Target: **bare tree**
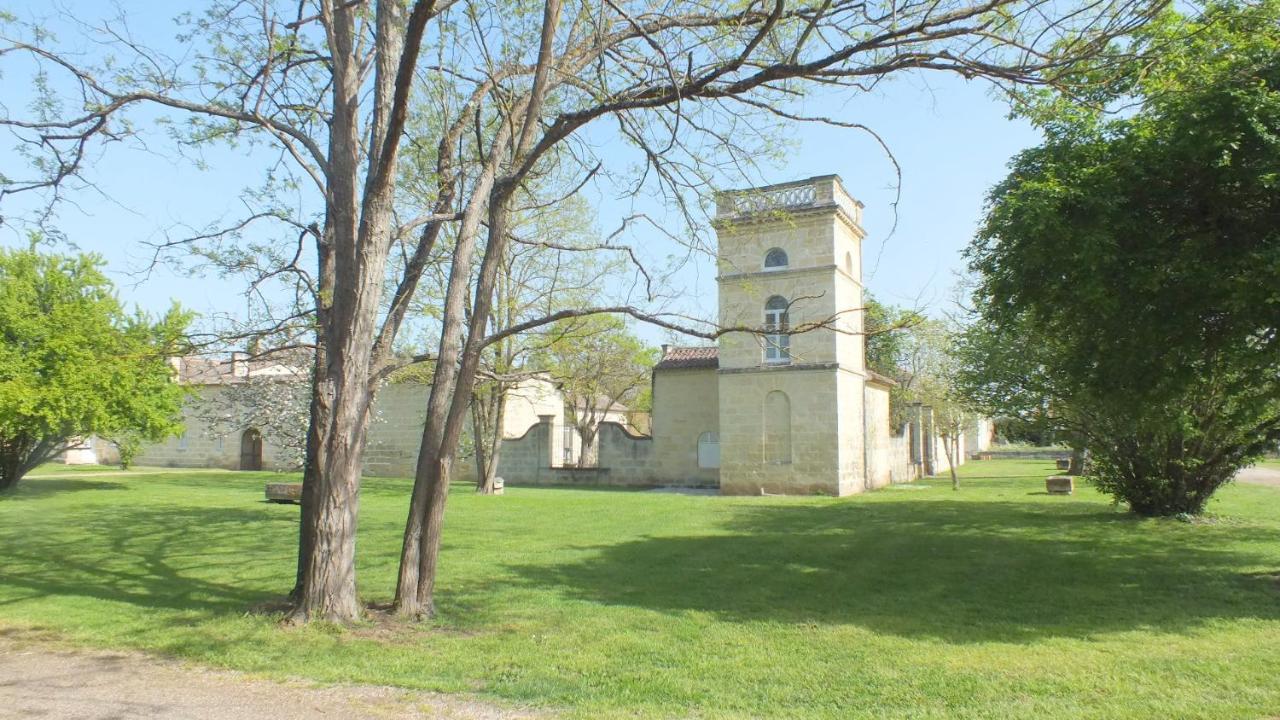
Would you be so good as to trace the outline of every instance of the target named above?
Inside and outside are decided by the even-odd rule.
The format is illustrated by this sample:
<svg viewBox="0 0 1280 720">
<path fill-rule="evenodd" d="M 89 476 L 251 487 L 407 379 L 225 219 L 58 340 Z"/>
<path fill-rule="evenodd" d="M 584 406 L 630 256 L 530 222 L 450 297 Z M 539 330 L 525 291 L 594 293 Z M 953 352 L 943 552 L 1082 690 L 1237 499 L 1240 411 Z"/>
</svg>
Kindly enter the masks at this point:
<svg viewBox="0 0 1280 720">
<path fill-rule="evenodd" d="M 648 194 L 666 201 L 688 232 L 675 232 L 693 252 L 704 249 L 695 232 L 708 186 L 753 179 L 757 159 L 770 157 L 775 127 L 808 119 L 872 132 L 852 121 L 806 116 L 797 103 L 807 91 L 866 92 L 888 77 L 927 69 L 989 79 L 998 85 L 1049 84 L 1067 89 L 1099 77 L 1076 69 L 1148 17 L 1164 0 L 1104 0 L 1072 6 L 1041 0 L 920 0 L 875 4 L 851 0 L 650 3 L 547 0 L 537 8 L 456 0 L 304 0 L 300 2 L 213 0 L 185 39 L 194 62 L 145 49 L 120 21 L 86 29 L 104 53 L 98 63 L 59 48 L 42 32 L 4 37 L 0 57 L 27 57 L 63 80 L 36 85 L 63 98 L 35 103 L 31 115 L 0 118 L 33 158 L 34 176 L 6 179 L 0 202 L 21 191 L 42 193 L 55 205 L 81 178 L 98 148 L 139 132 L 128 113 L 145 105 L 180 114 L 190 122 L 176 130 L 183 147 L 230 139 L 269 146 L 315 199 L 319 209 L 311 214 L 256 207 L 231 227 L 276 222 L 298 250 L 281 253 L 261 275 L 293 277 L 313 303 L 287 315 L 316 348 L 295 618 L 352 619 L 359 614 L 353 561 L 360 471 L 370 404 L 378 382 L 401 363 L 393 348 L 418 286 L 431 266 L 441 267 L 438 339 L 435 367 L 397 582 L 396 608 L 408 616 L 430 613 L 450 468 L 485 347 L 565 317 L 613 311 L 707 338 L 760 328 L 722 328 L 674 316 L 658 303 L 648 273 L 636 270 L 642 292 L 619 302 L 558 310 L 496 330 L 491 323 L 494 293 L 513 234 L 513 216 L 538 179 L 555 170 L 575 188 L 596 181 L 622 194 Z M 412 147 L 419 191 L 407 194 L 400 152 Z M 625 151 L 601 155 L 601 138 Z M 226 239 L 227 227 L 193 236 Z M 830 326 L 821 320 L 791 330 Z"/>
<path fill-rule="evenodd" d="M 22 191 L 42 191 L 56 203 L 73 180 L 82 177 L 93 146 L 129 136 L 128 111 L 148 105 L 183 113 L 190 120 L 180 141 L 195 143 L 227 138 L 270 143 L 323 200 L 320 220 L 305 223 L 278 212 L 253 212 L 232 228 L 275 219 L 299 229 L 299 250 L 291 263 L 276 270 L 301 278 L 317 301 L 312 311 L 316 359 L 304 492 L 296 618 L 347 621 L 360 615 L 355 582 L 354 554 L 359 476 L 372 393 L 404 313 L 393 302 L 411 295 L 422 269 L 411 262 L 400 277 L 390 310 L 383 312 L 384 269 L 395 237 L 408 229 L 397 226 L 393 206 L 398 156 L 425 28 L 451 2 L 379 2 L 370 10 L 362 1 L 279 4 L 214 1 L 193 25 L 188 41 L 201 43 L 194 62 L 179 61 L 148 49 L 133 39 L 123 19 L 91 29 L 94 37 L 129 58 L 104 57 L 96 67 L 50 45 L 53 39 L 38 31 L 29 39 L 6 37 L 0 54 L 33 58 L 45 72 L 63 73 L 73 101 L 61 105 L 51 97 L 31 119 L 6 115 L 0 122 L 14 133 L 36 159 L 33 178 L 10 180 L 0 191 L 0 200 Z M 417 225 L 420 247 L 430 249 L 445 218 L 432 216 Z M 312 243 L 315 271 L 302 268 L 302 242 Z"/>
<path fill-rule="evenodd" d="M 707 162 L 708 156 L 749 165 L 752 132 L 741 116 L 822 120 L 787 111 L 789 100 L 808 86 L 823 84 L 863 92 L 894 73 L 923 69 L 950 71 L 1006 84 L 1051 83 L 1064 86 L 1076 81 L 1075 63 L 1099 54 L 1112 39 L 1148 17 L 1150 4 L 1115 3 L 1067 9 L 1040 2 L 921 2 L 872 8 L 861 2 L 752 3 L 729 10 L 697 3 L 666 5 L 659 13 L 643 5 L 571 4 L 547 0 L 539 24 L 522 17 L 520 27 L 503 32 L 505 55 L 484 54 L 471 72 L 489 99 L 494 124 L 459 232 L 444 307 L 438 367 L 430 399 L 401 561 L 395 606 L 403 614 L 431 613 L 437 557 L 452 455 L 483 348 L 493 340 L 485 326 L 516 191 L 541 164 L 568 155 L 579 162 L 585 179 L 601 165 L 580 133 L 604 119 L 644 157 L 640 183 L 650 180 L 693 220 L 687 194 L 705 187 L 726 169 Z M 459 271 L 470 264 L 483 214 L 486 235 L 484 256 L 476 277 Z M 493 26 L 478 27 L 472 44 L 485 49 L 484 36 L 503 24 L 502 18 L 481 14 Z M 473 313 L 464 323 L 468 295 Z"/>
<path fill-rule="evenodd" d="M 612 257 L 598 257 L 604 249 L 598 239 L 593 211 L 580 196 L 573 195 L 542 208 L 534 199 L 525 199 L 525 209 L 516 214 L 517 221 L 496 279 L 488 332 L 498 332 L 560 309 L 584 307 L 592 297 L 599 297 L 623 263 L 624 249 L 615 250 Z M 471 415 L 477 478 L 476 492 L 492 495 L 501 452 L 508 400 L 515 389 L 543 376 L 540 366 L 529 362 L 545 349 L 548 339 L 543 333 L 510 334 L 488 345 L 481 357 L 481 367 L 472 396 Z M 539 191 L 555 190 L 553 182 L 540 182 Z"/>
</svg>

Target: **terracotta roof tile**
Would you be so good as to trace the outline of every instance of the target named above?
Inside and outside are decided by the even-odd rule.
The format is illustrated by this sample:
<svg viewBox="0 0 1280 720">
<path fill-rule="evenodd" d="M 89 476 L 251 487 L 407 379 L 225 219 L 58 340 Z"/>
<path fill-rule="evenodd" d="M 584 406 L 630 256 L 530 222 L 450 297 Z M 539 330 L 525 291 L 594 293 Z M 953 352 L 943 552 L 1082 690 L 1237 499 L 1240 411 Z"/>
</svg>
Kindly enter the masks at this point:
<svg viewBox="0 0 1280 720">
<path fill-rule="evenodd" d="M 718 347 L 665 347 L 663 356 L 659 363 L 655 366 L 655 370 L 687 368 L 718 368 Z"/>
</svg>

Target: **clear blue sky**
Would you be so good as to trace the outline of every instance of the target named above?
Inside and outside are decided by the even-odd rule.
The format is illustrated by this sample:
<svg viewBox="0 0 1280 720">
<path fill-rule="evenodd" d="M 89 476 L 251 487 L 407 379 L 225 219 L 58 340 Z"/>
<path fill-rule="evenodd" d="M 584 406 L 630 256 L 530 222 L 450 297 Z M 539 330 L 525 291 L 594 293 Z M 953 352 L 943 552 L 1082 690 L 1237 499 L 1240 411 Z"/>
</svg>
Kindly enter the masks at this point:
<svg viewBox="0 0 1280 720">
<path fill-rule="evenodd" d="M 890 238 L 895 175 L 891 164 L 874 140 L 855 131 L 814 125 L 794 126 L 794 147 L 783 166 L 765 170 L 765 180 L 771 183 L 836 172 L 849 191 L 866 205 L 864 259 L 867 286 L 883 301 L 938 310 L 947 303 L 955 272 L 962 267 L 961 252 L 976 229 L 987 190 L 1004 175 L 1006 164 L 1013 153 L 1038 141 L 1038 134 L 1024 122 L 1007 120 L 1005 103 L 991 95 L 988 85 L 939 74 L 913 74 L 885 84 L 873 95 L 815 97 L 807 110 L 869 125 L 882 135 L 903 169 L 897 231 Z M 136 272 L 147 265 L 152 253 L 142 242 L 159 240 L 179 226 L 200 227 L 241 212 L 240 190 L 259 181 L 264 165 L 263 155 L 245 157 L 247 151 L 211 150 L 204 155 L 204 169 L 176 158 L 157 133 L 148 147 L 112 146 L 96 161 L 92 173 L 103 193 L 81 192 L 60 212 L 59 225 L 80 248 L 104 254 L 123 298 L 153 312 L 165 309 L 173 299 L 202 314 L 242 313 L 246 303 L 233 283 L 156 269 L 143 279 Z M 124 2 L 135 33 L 147 42 L 172 48 L 174 30 L 168 19 L 182 10 L 181 3 L 167 4 L 160 14 L 148 3 Z M 715 286 L 713 262 L 701 257 L 678 277 L 688 296 L 686 309 L 706 308 L 713 317 Z M 110 5 L 94 1 L 65 3 L 75 15 L 86 20 L 110 11 Z M 626 209 L 619 203 L 605 201 L 599 209 L 601 228 L 612 228 Z M 23 18 L 49 14 L 44 3 L 19 4 L 9 10 Z M 8 225 L 0 229 L 0 244 L 13 246 L 26 242 Z M 631 241 L 643 241 L 662 254 L 664 237 L 641 235 Z M 0 149 L 0 167 L 18 162 L 7 146 Z M 11 86 L 26 82 L 9 66 L 3 82 Z M 643 332 L 656 343 L 663 337 L 659 331 Z M 11 94 L 6 103 L 18 107 Z"/>
</svg>

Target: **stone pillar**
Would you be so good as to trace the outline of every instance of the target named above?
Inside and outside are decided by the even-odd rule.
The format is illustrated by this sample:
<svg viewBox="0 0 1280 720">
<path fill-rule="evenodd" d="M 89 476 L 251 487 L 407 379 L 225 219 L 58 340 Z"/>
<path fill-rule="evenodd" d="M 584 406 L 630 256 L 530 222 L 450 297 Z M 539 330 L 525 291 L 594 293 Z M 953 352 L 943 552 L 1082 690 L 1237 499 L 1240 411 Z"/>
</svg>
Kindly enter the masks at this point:
<svg viewBox="0 0 1280 720">
<path fill-rule="evenodd" d="M 917 476 L 923 476 L 924 463 L 925 441 L 922 403 L 917 401 L 910 404 L 911 408 L 909 424 L 910 442 L 911 440 L 910 460 L 914 467 Z"/>
<path fill-rule="evenodd" d="M 544 434 L 540 439 L 540 446 L 538 468 L 539 474 L 545 469 L 555 467 L 558 456 L 557 438 L 554 429 L 554 415 L 538 415 L 539 423 L 537 431 Z"/>
<path fill-rule="evenodd" d="M 934 423 L 933 410 L 931 406 L 921 405 L 920 412 L 924 450 L 922 457 L 924 476 L 930 476 L 936 473 L 936 429 Z"/>
</svg>

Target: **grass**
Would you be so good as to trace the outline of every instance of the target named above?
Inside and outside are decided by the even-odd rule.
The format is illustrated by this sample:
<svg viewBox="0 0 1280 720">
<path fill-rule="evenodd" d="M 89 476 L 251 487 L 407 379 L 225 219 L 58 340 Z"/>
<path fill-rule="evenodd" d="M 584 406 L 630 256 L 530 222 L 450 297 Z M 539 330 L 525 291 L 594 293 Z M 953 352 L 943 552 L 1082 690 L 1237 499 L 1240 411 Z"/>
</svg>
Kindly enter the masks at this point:
<svg viewBox="0 0 1280 720">
<path fill-rule="evenodd" d="M 1086 486 L 1070 498 L 1042 494 L 1047 461 L 990 461 L 966 465 L 961 492 L 942 479 L 850 498 L 729 498 L 580 490 L 510 489 L 505 497 L 478 497 L 459 486 L 450 501 L 437 620 L 422 627 L 280 628 L 271 617 L 245 611 L 286 591 L 293 571 L 297 508 L 260 502 L 265 473 L 31 477 L 0 505 L 0 623 L 12 634 L 36 628 L 84 645 L 145 650 L 268 676 L 369 683 L 468 693 L 577 718 L 1248 718 L 1280 714 L 1280 489 L 1240 485 L 1223 489 L 1207 522 L 1135 519 Z M 359 561 L 362 594 L 369 601 L 389 600 L 408 489 L 406 481 L 369 480 L 363 493 Z"/>
</svg>

